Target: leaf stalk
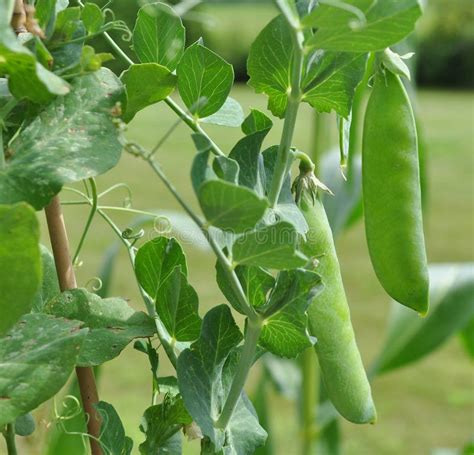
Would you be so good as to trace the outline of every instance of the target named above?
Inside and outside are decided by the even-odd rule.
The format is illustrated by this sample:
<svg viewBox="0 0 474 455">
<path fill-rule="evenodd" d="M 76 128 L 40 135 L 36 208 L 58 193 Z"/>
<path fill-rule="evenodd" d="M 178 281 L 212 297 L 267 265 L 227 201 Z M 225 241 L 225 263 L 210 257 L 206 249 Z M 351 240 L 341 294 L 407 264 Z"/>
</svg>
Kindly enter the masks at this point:
<svg viewBox="0 0 474 455">
<path fill-rule="evenodd" d="M 261 332 L 262 326 L 260 320 L 257 323 L 248 321 L 243 348 L 236 370 L 236 373 L 233 379 L 230 390 L 225 403 L 221 414 L 215 424 L 216 427 L 225 430 L 227 427 L 231 419 L 240 397 L 250 370 L 254 362 L 257 344 Z"/>
</svg>

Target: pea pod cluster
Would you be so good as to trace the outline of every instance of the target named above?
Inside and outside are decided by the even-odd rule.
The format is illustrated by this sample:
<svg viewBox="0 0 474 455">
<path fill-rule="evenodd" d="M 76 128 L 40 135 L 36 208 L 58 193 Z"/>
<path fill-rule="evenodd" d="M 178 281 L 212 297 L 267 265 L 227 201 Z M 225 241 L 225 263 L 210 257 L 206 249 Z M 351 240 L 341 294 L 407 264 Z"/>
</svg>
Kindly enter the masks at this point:
<svg viewBox="0 0 474 455">
<path fill-rule="evenodd" d="M 362 168 L 363 174 L 363 197 L 367 243 L 372 263 L 378 279 L 388 294 L 398 302 L 417 311 L 421 314 L 427 314 L 429 302 L 429 281 L 423 229 L 417 133 L 414 115 L 408 96 L 400 78 L 387 70 L 376 75 L 373 88 L 366 111 L 363 139 Z"/>
<path fill-rule="evenodd" d="M 374 423 L 376 419 L 376 412 L 371 393 L 371 389 L 356 342 L 336 251 L 330 226 L 321 199 L 310 189 L 305 189 L 303 184 L 303 189 L 298 197 L 298 205 L 306 220 L 309 228 L 303 248 L 305 254 L 318 260 L 317 270 L 324 284 L 324 289 L 313 301 L 308 310 L 309 330 L 317 339 L 315 347 L 325 388 L 332 402 L 342 416 L 355 423 Z M 312 174 L 302 178 L 310 179 L 315 178 Z"/>
</svg>

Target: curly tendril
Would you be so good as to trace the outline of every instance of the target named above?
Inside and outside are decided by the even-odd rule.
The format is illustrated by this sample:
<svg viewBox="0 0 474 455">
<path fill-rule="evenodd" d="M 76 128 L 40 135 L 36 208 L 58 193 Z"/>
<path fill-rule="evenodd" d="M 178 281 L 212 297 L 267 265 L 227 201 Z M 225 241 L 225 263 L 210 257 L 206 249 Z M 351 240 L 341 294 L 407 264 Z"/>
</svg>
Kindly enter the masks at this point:
<svg viewBox="0 0 474 455">
<path fill-rule="evenodd" d="M 101 290 L 103 286 L 103 284 L 102 280 L 98 277 L 92 277 L 86 282 L 85 287 L 87 289 L 89 289 L 90 286 L 90 290 L 94 291 L 92 292 L 97 292 Z"/>
</svg>

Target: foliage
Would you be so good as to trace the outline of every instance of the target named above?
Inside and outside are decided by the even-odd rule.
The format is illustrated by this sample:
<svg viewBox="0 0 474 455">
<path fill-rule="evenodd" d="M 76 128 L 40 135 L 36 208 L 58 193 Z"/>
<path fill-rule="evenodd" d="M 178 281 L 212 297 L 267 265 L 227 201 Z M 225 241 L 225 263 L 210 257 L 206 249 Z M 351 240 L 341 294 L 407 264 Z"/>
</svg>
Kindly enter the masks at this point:
<svg viewBox="0 0 474 455">
<path fill-rule="evenodd" d="M 78 7 L 56 2 L 37 2 L 37 18 L 43 30 L 32 29 L 32 18 L 24 24 L 33 33 L 15 36 L 9 25 L 13 0 L 3 0 L 0 42 L 1 109 L 0 194 L 2 227 L 12 240 L 0 244 L 0 267 L 8 276 L 1 308 L 6 316 L 0 340 L 0 359 L 4 369 L 0 383 L 0 427 L 13 454 L 15 420 L 20 434 L 30 432 L 21 426 L 23 416 L 57 393 L 74 369 L 100 365 L 116 357 L 134 338 L 145 338 L 133 346 L 148 357 L 151 373 L 151 404 L 144 412 L 141 428 L 146 440 L 138 446 L 141 453 L 181 453 L 182 432 L 201 441 L 201 454 L 251 454 L 266 443 L 267 435 L 244 388 L 250 368 L 264 355 L 293 358 L 316 346 L 329 400 L 323 405 L 327 435 L 337 444 L 337 412 L 356 423 L 373 423 L 376 415 L 369 384 L 354 338 L 332 235 L 320 198 L 330 189 L 314 175 L 318 171 L 308 155 L 291 146 L 300 103 L 306 102 L 319 112 L 334 111 L 339 115 L 341 162 L 353 174 L 357 160 L 353 145 L 353 121 L 360 106 L 360 94 L 374 76 L 378 82 L 371 97 L 378 109 L 367 109 L 364 141 L 373 145 L 372 128 L 384 129 L 391 140 L 388 155 L 363 154 L 362 162 L 367 235 L 375 270 L 389 293 L 404 305 L 424 312 L 427 308 L 427 282 L 418 173 L 403 172 L 407 159 L 418 170 L 417 132 L 411 107 L 397 74 L 410 75 L 397 54 L 387 49 L 409 35 L 422 11 L 417 0 L 389 1 L 375 5 L 365 0 L 311 2 L 275 1 L 279 14 L 264 28 L 250 48 L 248 67 L 251 87 L 268 96 L 270 112 L 285 120 L 280 143 L 265 149 L 263 143 L 274 122 L 264 113 L 253 109 L 245 119 L 239 104 L 229 96 L 234 79 L 233 67 L 199 40 L 186 47 L 179 3 L 175 10 L 162 3 L 149 3 L 140 8 L 132 34 L 133 48 L 124 53 L 108 32 L 130 32 L 124 23 L 109 16 L 107 6 L 78 2 Z M 46 249 L 40 250 L 35 212 L 48 206 L 66 183 L 84 182 L 85 192 L 73 189 L 79 199 L 69 203 L 90 206 L 90 213 L 74 256 L 75 264 L 95 215 L 102 217 L 126 249 L 147 314 L 134 310 L 120 297 L 103 298 L 84 289 L 60 289 L 52 276 L 52 257 Z M 201 320 L 198 295 L 190 283 L 185 256 L 177 240 L 162 235 L 140 244 L 144 229 L 120 229 L 107 211 L 118 208 L 100 204 L 102 196 L 127 185 L 120 183 L 99 194 L 94 178 L 117 165 L 122 149 L 145 162 L 191 218 L 217 257 L 216 279 L 228 303 L 212 307 Z M 151 151 L 127 139 L 123 126 L 142 109 L 163 100 L 192 131 L 196 152 L 191 168 L 191 181 L 202 215 L 196 213 L 165 174 L 154 154 L 178 124 L 174 125 Z M 401 316 L 393 326 L 412 327 L 423 335 L 437 332 L 432 341 L 420 347 L 416 337 L 390 342 L 378 365 L 380 373 L 427 354 L 455 331 L 464 329 L 458 307 L 444 333 L 438 327 L 446 306 L 451 308 L 454 298 L 441 295 L 427 324 L 412 323 Z M 113 406 L 101 401 L 92 403 L 100 418 L 100 432 L 90 442 L 105 453 L 130 454 L 133 446 Z M 206 122 L 242 128 L 243 136 L 227 155 L 202 128 Z M 386 179 L 387 168 L 408 189 L 392 205 L 372 199 Z M 111 57 L 88 44 L 100 34 L 128 67 L 119 77 L 101 65 Z M 348 190 L 350 202 L 341 230 L 351 220 L 361 189 L 354 186 Z M 160 377 L 160 356 L 165 354 L 176 371 L 176 376 Z M 459 292 L 467 308 L 463 274 L 448 291 Z M 298 161 L 300 174 L 291 185 L 291 169 Z M 239 328 L 230 306 L 243 316 L 244 324 Z M 407 253 L 383 258 L 383 249 Z M 176 88 L 184 107 L 169 97 Z M 391 121 L 401 112 L 405 115 L 401 126 Z M 151 214 L 126 206 L 123 212 Z M 408 292 L 411 299 L 399 298 L 398 289 Z M 56 232 L 50 229 L 53 246 Z M 56 249 L 53 262 L 59 267 Z M 409 282 L 404 272 L 413 272 Z"/>
</svg>

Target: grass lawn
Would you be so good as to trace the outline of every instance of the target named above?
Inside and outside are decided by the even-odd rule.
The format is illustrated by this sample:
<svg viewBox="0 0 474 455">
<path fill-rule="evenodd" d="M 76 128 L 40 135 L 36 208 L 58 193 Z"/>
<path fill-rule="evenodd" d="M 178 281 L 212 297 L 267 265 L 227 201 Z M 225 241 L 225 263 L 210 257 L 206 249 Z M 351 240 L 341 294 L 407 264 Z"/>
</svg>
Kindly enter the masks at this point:
<svg viewBox="0 0 474 455">
<path fill-rule="evenodd" d="M 344 447 L 346 454 L 428 454 L 435 447 L 460 447 L 472 436 L 474 421 L 474 370 L 456 338 L 418 365 L 378 378 L 372 386 L 380 420 L 375 426 L 359 426 L 343 423 Z M 430 206 L 426 218 L 428 256 L 431 262 L 473 261 L 474 204 L 473 161 L 474 93 L 420 92 L 419 106 L 428 145 L 430 182 Z M 367 366 L 373 360 L 384 340 L 384 331 L 390 302 L 377 282 L 369 261 L 363 229 L 360 223 L 341 237 L 337 245 L 359 345 Z M 150 375 L 143 355 L 128 347 L 121 357 L 104 366 L 100 384 L 101 398 L 114 404 L 122 418 L 128 434 L 136 440 L 136 450 L 142 438 L 138 427 L 142 411 L 150 402 Z M 100 191 L 119 181 L 126 181 L 132 189 L 134 208 L 177 210 L 177 205 L 162 185 L 142 162 L 130 156 L 124 156 L 118 167 L 98 180 Z M 197 208 L 188 177 L 194 151 L 188 130 L 181 124 L 157 155 L 164 169 L 188 201 Z M 214 257 L 207 252 L 186 244 L 191 281 L 200 296 L 201 311 L 225 301 L 214 281 Z M 272 413 L 276 443 L 279 455 L 298 453 L 299 436 L 297 420 L 292 403 L 275 396 Z M 101 219 L 96 219 L 81 255 L 83 265 L 77 269 L 79 286 L 84 286 L 97 273 L 103 252 L 113 239 L 113 234 Z M 128 136 L 151 148 L 176 119 L 166 107 L 161 105 L 149 109 L 138 116 L 129 127 Z M 121 254 L 110 293 L 129 298 L 136 308 L 142 308 L 126 255 Z M 312 112 L 304 107 L 300 116 L 294 145 L 308 152 L 312 139 Z M 77 243 L 87 214 L 86 210 L 68 208 L 64 211 L 73 246 Z M 207 130 L 223 149 L 229 151 L 240 135 L 239 130 L 208 126 Z M 255 97 L 249 88 L 241 86 L 234 89 L 233 95 L 247 111 L 249 107 L 265 108 L 265 97 Z M 267 146 L 277 141 L 282 124 L 278 123 L 266 141 Z M 120 205 L 125 194 L 119 192 L 108 196 L 108 203 Z M 131 217 L 113 213 L 114 218 L 124 230 Z M 198 443 L 185 444 L 186 453 L 198 453 Z M 162 375 L 171 372 L 163 356 Z M 42 453 L 32 448 L 28 453 Z M 71 197 L 63 193 L 63 201 Z M 146 239 L 154 234 L 149 230 Z"/>
</svg>

